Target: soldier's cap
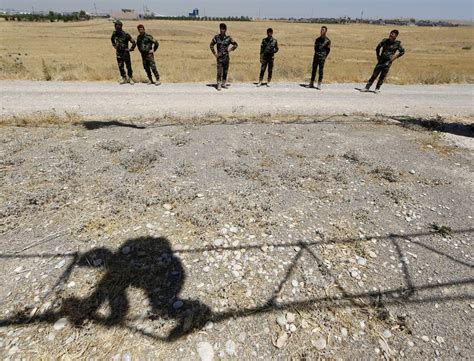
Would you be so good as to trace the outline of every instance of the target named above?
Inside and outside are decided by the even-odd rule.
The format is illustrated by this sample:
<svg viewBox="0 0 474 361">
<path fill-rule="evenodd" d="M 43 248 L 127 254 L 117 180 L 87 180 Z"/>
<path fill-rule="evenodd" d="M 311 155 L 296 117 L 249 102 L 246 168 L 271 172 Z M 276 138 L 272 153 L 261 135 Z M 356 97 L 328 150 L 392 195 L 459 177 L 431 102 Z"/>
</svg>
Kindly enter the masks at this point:
<svg viewBox="0 0 474 361">
<path fill-rule="evenodd" d="M 143 24 L 139 24 L 137 27 L 137 29 L 142 29 L 140 28 L 144 29 L 145 29 L 145 28 Z"/>
<path fill-rule="evenodd" d="M 119 25 L 123 25 L 123 23 L 119 20 L 117 19 L 113 21 L 114 24 Z"/>
</svg>

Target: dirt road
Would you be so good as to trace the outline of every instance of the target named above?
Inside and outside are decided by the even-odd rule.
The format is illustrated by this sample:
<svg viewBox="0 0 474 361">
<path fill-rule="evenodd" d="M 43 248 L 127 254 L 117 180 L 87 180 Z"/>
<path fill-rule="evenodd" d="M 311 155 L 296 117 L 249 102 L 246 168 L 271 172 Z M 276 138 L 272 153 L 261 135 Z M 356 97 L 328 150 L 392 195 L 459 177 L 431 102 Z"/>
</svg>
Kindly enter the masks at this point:
<svg viewBox="0 0 474 361">
<path fill-rule="evenodd" d="M 354 89 L 362 84 L 332 84 L 325 86 L 323 91 L 305 88 L 298 84 L 278 83 L 269 88 L 258 88 L 250 84 L 236 84 L 219 93 L 212 87 L 205 84 L 165 84 L 160 87 L 137 84 L 133 86 L 106 83 L 3 81 L 0 84 L 1 101 L 0 116 L 27 114 L 37 111 L 72 112 L 87 118 L 95 117 L 108 118 L 154 118 L 166 116 L 173 117 L 221 116 L 229 117 L 290 115 L 323 115 L 362 114 L 369 115 L 382 114 L 390 116 L 394 115 L 427 116 L 446 116 L 466 117 L 474 114 L 473 101 L 474 85 L 397 86 L 389 85 L 383 86 L 383 94 L 361 93 Z"/>
</svg>

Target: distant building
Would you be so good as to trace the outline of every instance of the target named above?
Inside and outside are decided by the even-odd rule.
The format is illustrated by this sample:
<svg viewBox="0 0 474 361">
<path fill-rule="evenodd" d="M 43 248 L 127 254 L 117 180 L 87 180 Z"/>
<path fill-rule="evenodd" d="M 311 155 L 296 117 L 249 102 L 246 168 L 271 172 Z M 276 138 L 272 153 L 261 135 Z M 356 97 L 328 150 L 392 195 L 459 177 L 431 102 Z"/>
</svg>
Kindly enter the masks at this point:
<svg viewBox="0 0 474 361">
<path fill-rule="evenodd" d="M 110 17 L 115 19 L 122 20 L 138 20 L 140 17 L 139 13 L 136 10 L 132 9 L 122 9 L 119 11 L 113 11 L 110 15 Z"/>
<path fill-rule="evenodd" d="M 191 17 L 198 18 L 199 16 L 199 10 L 200 9 L 196 8 L 190 13 L 189 12 L 189 17 Z"/>
</svg>

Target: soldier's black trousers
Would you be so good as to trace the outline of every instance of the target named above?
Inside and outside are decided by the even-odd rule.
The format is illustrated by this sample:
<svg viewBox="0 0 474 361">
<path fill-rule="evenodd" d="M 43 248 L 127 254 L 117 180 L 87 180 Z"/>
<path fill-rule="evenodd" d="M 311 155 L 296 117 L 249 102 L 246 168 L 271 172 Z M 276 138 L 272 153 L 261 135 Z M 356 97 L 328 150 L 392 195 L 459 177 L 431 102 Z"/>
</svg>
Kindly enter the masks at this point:
<svg viewBox="0 0 474 361">
<path fill-rule="evenodd" d="M 311 79 L 311 83 L 314 83 L 316 77 L 316 73 L 319 68 L 319 73 L 318 82 L 321 83 L 323 79 L 324 75 L 325 58 L 320 58 L 316 56 L 315 55 L 313 59 L 312 72 Z"/>
<path fill-rule="evenodd" d="M 261 63 L 261 68 L 259 80 L 261 82 L 263 81 L 264 75 L 267 68 L 268 66 L 268 82 L 271 82 L 272 78 L 274 63 L 274 58 L 269 58 L 263 57 Z"/>
<path fill-rule="evenodd" d="M 217 84 L 226 84 L 230 62 L 231 61 L 227 58 L 223 58 L 225 59 L 217 59 Z"/>
<path fill-rule="evenodd" d="M 376 89 L 380 89 L 380 88 L 383 84 L 386 77 L 390 69 L 390 65 L 384 64 L 377 64 L 369 81 L 367 82 L 366 89 L 369 89 L 377 78 L 378 76 L 379 78 L 376 87 Z"/>
<path fill-rule="evenodd" d="M 130 54 L 127 50 L 127 52 L 117 52 L 117 61 L 120 73 L 122 78 L 125 78 L 128 73 L 128 78 L 132 78 L 133 74 L 133 72 L 131 62 Z M 127 73 L 125 71 L 125 65 L 127 69 Z"/>
<path fill-rule="evenodd" d="M 145 71 L 149 80 L 152 80 L 152 73 L 155 75 L 157 82 L 160 78 L 160 76 L 156 66 L 156 64 L 153 53 L 141 53 L 143 65 Z"/>
</svg>

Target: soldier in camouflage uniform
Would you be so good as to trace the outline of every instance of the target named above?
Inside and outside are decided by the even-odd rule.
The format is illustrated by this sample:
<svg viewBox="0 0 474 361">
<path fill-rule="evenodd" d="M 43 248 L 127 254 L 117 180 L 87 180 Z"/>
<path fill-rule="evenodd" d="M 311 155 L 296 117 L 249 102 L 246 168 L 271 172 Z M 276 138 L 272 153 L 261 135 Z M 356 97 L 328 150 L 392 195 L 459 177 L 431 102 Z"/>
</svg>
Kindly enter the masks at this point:
<svg viewBox="0 0 474 361">
<path fill-rule="evenodd" d="M 314 84 L 316 73 L 319 67 L 319 73 L 317 89 L 321 90 L 321 84 L 323 79 L 325 62 L 330 52 L 331 48 L 331 43 L 330 39 L 326 35 L 327 31 L 327 27 L 323 26 L 321 29 L 320 36 L 315 41 L 314 50 L 315 52 L 313 60 L 311 80 L 309 86 L 310 88 L 314 88 Z"/>
<path fill-rule="evenodd" d="M 123 25 L 120 20 L 114 21 L 115 29 L 112 35 L 111 40 L 113 46 L 116 50 L 117 61 L 121 76 L 120 84 L 129 83 L 133 85 L 134 84 L 133 77 L 133 72 L 131 63 L 130 52 L 135 50 L 136 44 L 133 38 L 129 34 L 122 30 Z M 133 45 L 129 50 L 129 41 Z M 127 68 L 127 75 L 125 72 L 125 65 Z"/>
<path fill-rule="evenodd" d="M 237 49 L 238 45 L 236 41 L 230 36 L 226 34 L 227 28 L 226 24 L 221 23 L 220 26 L 220 34 L 214 36 L 210 44 L 210 48 L 217 60 L 217 90 L 221 91 L 221 88 L 227 88 L 227 78 L 230 60 L 229 52 Z M 229 51 L 229 45 L 232 45 L 232 47 Z M 217 48 L 217 51 L 214 49 Z"/>
<path fill-rule="evenodd" d="M 139 32 L 137 40 L 137 45 L 142 57 L 143 65 L 145 71 L 149 80 L 148 84 L 161 85 L 159 73 L 157 69 L 154 57 L 154 52 L 156 52 L 159 46 L 159 42 L 153 38 L 153 36 L 145 32 L 144 26 L 140 24 L 137 28 Z M 156 79 L 156 83 L 154 82 L 152 77 L 152 73 L 154 74 Z"/>
<path fill-rule="evenodd" d="M 402 46 L 400 41 L 396 40 L 399 34 L 399 30 L 394 30 L 390 32 L 389 38 L 384 39 L 380 42 L 376 48 L 376 53 L 378 62 L 371 77 L 368 82 L 366 86 L 362 91 L 366 92 L 370 91 L 370 88 L 378 76 L 379 78 L 376 86 L 375 93 L 379 93 L 381 88 L 393 62 L 394 61 L 405 54 L 405 50 Z"/>
<path fill-rule="evenodd" d="M 262 40 L 260 54 L 260 58 L 261 68 L 258 86 L 262 86 L 262 83 L 266 69 L 268 68 L 268 80 L 267 85 L 269 88 L 272 78 L 274 62 L 274 56 L 279 50 L 277 39 L 273 38 L 273 29 L 269 28 L 267 31 L 267 37 Z"/>
</svg>

